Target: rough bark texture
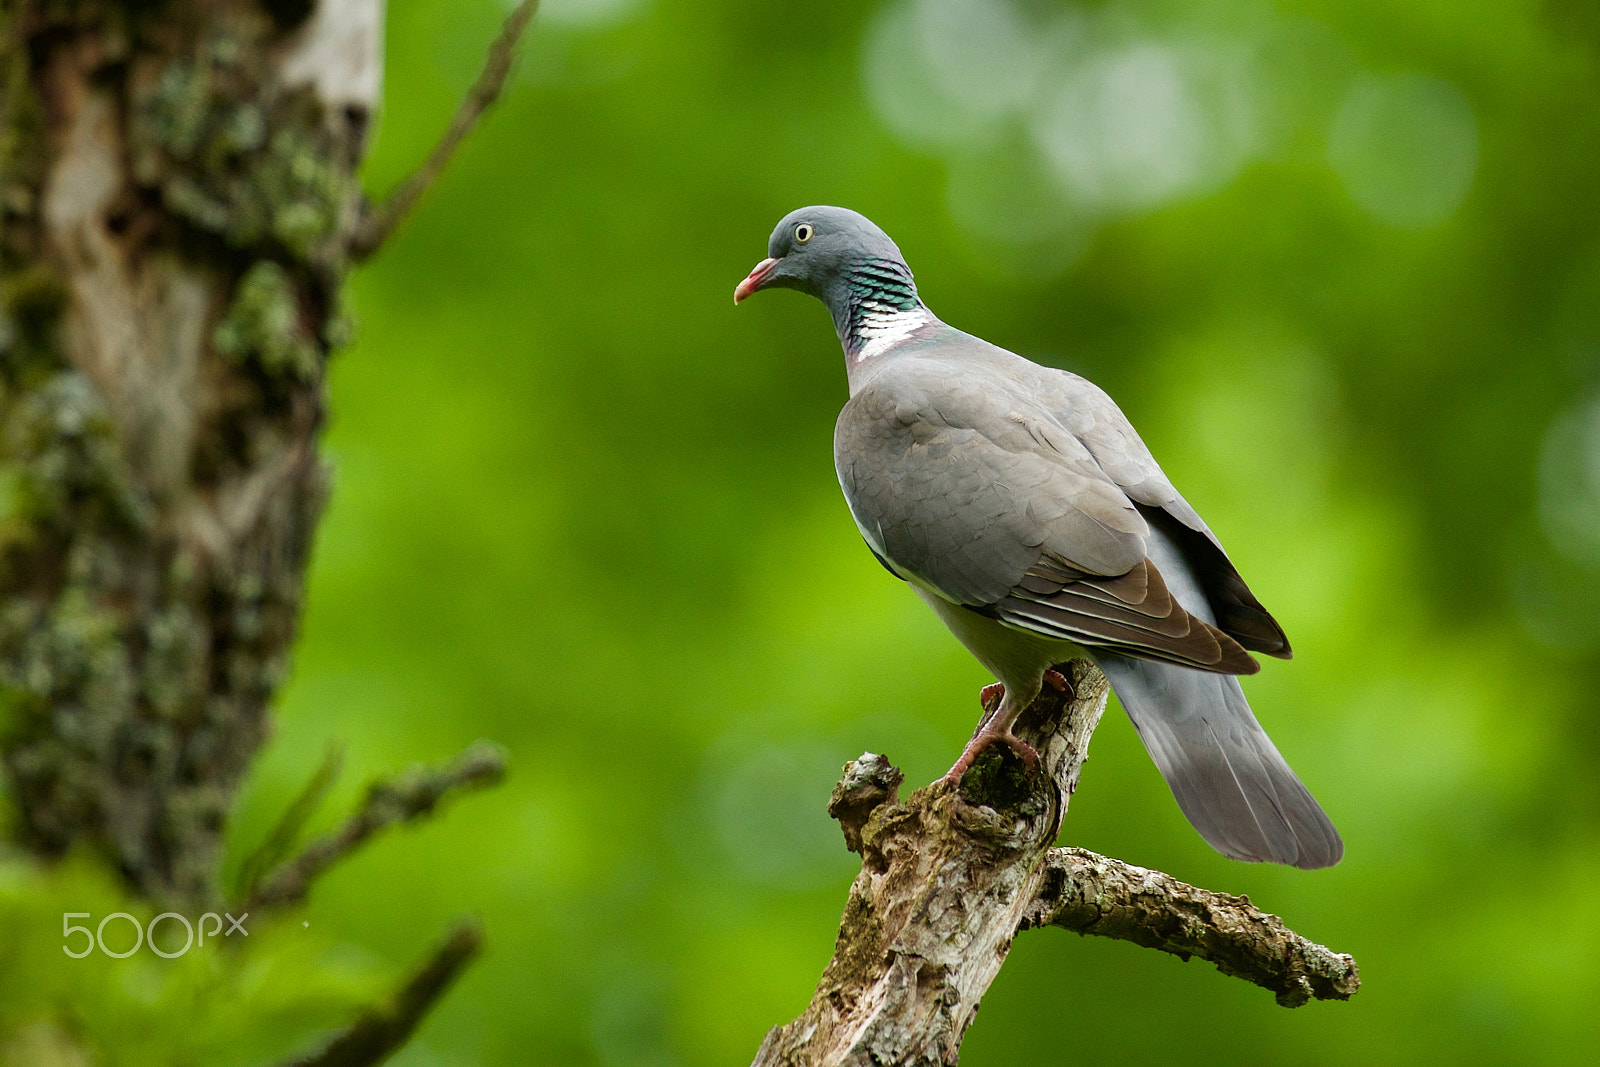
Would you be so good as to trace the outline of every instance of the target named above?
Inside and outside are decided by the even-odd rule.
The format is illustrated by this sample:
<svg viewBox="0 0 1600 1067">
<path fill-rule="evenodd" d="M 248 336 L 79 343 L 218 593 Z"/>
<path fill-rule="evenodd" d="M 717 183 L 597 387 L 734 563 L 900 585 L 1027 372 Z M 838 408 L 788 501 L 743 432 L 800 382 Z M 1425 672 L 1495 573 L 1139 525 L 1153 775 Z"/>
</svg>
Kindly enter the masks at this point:
<svg viewBox="0 0 1600 1067">
<path fill-rule="evenodd" d="M 1194 887 L 1164 874 L 1077 848 L 1055 848 L 1047 855 L 1045 879 L 1025 914 L 1021 929 L 1052 924 L 1075 932 L 1124 940 L 1185 958 L 1199 958 L 1215 964 L 1225 974 L 1242 978 L 1275 993 L 1278 1004 L 1294 1008 L 1315 999 L 1349 999 L 1360 987 L 1355 959 L 1347 954 L 1336 953 L 1288 929 L 1279 917 L 1257 910 L 1248 898 Z"/>
<path fill-rule="evenodd" d="M 101 850 L 139 896 L 191 913 L 218 905 L 221 833 L 243 773 L 266 735 L 268 703 L 284 676 L 299 616 L 309 550 L 329 480 L 316 448 L 324 417 L 325 360 L 346 333 L 339 292 L 350 261 L 380 246 L 503 88 L 517 41 L 537 6 L 526 0 L 513 12 L 463 110 L 400 202 L 370 208 L 353 180 L 381 83 L 384 0 L 0 0 L 0 767 L 11 824 L 0 829 L 47 859 L 83 842 Z M 505 762 L 499 750 L 480 744 L 443 768 L 418 768 L 375 785 L 343 829 L 283 861 L 339 770 L 331 758 L 244 869 L 247 908 L 298 904 L 318 874 L 385 828 L 426 816 L 450 794 L 499 780 Z M 307 1063 L 377 1064 L 397 1049 L 481 946 L 480 932 L 472 923 L 458 927 L 392 1000 L 375 1006 Z M 86 1060 L 63 1035 L 61 1062 Z"/>
<path fill-rule="evenodd" d="M 1360 984 L 1354 961 L 1298 936 L 1242 898 L 1194 888 L 1161 874 L 1074 849 L 1051 848 L 1079 779 L 1090 737 L 1103 712 L 1109 690 L 1105 677 L 1086 660 L 1060 668 L 1072 683 L 1068 695 L 1046 690 L 1019 722 L 1016 733 L 1041 753 L 1041 773 L 1029 775 L 1011 751 L 999 745 L 982 756 L 958 786 L 941 780 L 898 802 L 902 774 L 882 756 L 868 753 L 849 765 L 829 804 L 850 849 L 862 855 L 862 870 L 852 885 L 832 958 L 804 1015 L 769 1032 L 754 1061 L 757 1066 L 956 1064 L 963 1036 L 1018 931 L 1046 924 L 1130 941 L 1186 957 L 1198 956 L 1276 992 L 1280 1003 L 1292 1006 L 1317 998 L 1347 999 Z"/>
<path fill-rule="evenodd" d="M 323 369 L 343 330 L 338 297 L 360 202 L 352 177 L 379 85 L 382 4 L 371 0 L 258 0 L 116 3 L 105 0 L 2 0 L 0 8 L 0 584 L 0 758 L 19 821 L 14 833 L 41 854 L 56 855 L 83 838 L 102 846 L 137 890 L 157 900 L 200 905 L 216 899 L 219 837 L 239 779 L 265 735 L 267 703 L 286 670 L 312 534 L 329 482 L 315 447 L 324 416 Z"/>
<path fill-rule="evenodd" d="M 1057 834 L 1109 691 L 1103 675 L 1082 661 L 1064 669 L 1076 695 L 1069 698 L 1049 690 L 1022 716 L 1015 733 L 1040 751 L 1042 774 L 1028 776 L 1010 750 L 997 745 L 980 759 L 959 787 L 943 780 L 916 792 L 904 805 L 894 801 L 900 773 L 880 757 L 864 757 L 851 768 L 830 806 L 862 858 L 862 869 L 851 888 L 834 955 L 805 1014 L 768 1034 L 755 1064 L 952 1064 L 981 998 L 1006 958 L 1012 939 L 1043 878 L 1045 854 Z"/>
</svg>

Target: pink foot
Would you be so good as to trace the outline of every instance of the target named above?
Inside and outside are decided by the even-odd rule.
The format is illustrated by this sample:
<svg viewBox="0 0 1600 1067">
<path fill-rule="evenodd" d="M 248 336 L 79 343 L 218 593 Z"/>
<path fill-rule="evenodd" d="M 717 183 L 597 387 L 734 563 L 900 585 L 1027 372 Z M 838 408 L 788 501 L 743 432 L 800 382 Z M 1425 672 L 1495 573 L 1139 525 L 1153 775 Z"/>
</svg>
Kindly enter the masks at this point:
<svg viewBox="0 0 1600 1067">
<path fill-rule="evenodd" d="M 980 688 L 980 704 L 984 711 L 992 713 L 998 706 L 999 701 L 1003 699 L 1005 691 L 1004 685 L 998 681 Z"/>
<path fill-rule="evenodd" d="M 1038 770 L 1040 760 L 1037 751 L 1008 730 L 983 729 L 969 743 L 961 756 L 942 780 L 959 782 L 976 758 L 993 743 L 1001 743 L 1012 749 L 1022 761 L 1030 774 Z"/>
<path fill-rule="evenodd" d="M 1071 687 L 1065 676 L 1060 672 L 1052 668 L 1045 671 L 1043 677 L 1044 682 L 1049 685 L 1058 692 L 1068 692 Z"/>
</svg>

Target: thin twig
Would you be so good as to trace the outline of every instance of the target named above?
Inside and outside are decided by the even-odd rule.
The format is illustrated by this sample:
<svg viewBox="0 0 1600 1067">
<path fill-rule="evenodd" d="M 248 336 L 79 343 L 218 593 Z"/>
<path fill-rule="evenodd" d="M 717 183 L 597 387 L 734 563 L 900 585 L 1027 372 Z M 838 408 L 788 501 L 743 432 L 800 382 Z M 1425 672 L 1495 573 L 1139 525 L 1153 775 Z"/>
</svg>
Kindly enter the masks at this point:
<svg viewBox="0 0 1600 1067">
<path fill-rule="evenodd" d="M 262 908 L 299 902 L 306 896 L 314 879 L 334 863 L 349 854 L 376 833 L 392 825 L 408 822 L 431 813 L 447 793 L 497 783 L 504 775 L 505 755 L 499 748 L 480 741 L 443 768 L 417 767 L 371 785 L 361 806 L 340 829 L 311 843 L 298 857 L 284 863 L 260 881 L 245 908 Z"/>
<path fill-rule="evenodd" d="M 252 899 L 263 876 L 286 859 L 306 824 L 320 807 L 340 774 L 343 762 L 343 747 L 336 743 L 330 745 L 321 765 L 286 809 L 263 841 L 241 864 L 235 896 L 240 899 Z"/>
<path fill-rule="evenodd" d="M 353 1024 L 319 1052 L 292 1062 L 292 1067 L 372 1067 L 383 1062 L 405 1043 L 424 1017 L 463 969 L 482 948 L 482 933 L 476 922 L 466 921 L 457 926 L 397 993 L 384 1003 L 371 1007 Z"/>
<path fill-rule="evenodd" d="M 423 164 L 405 179 L 379 204 L 369 206 L 355 228 L 349 241 L 350 258 L 358 262 L 368 258 L 379 249 L 442 172 L 463 140 L 474 128 L 484 113 L 500 96 L 511 68 L 517 43 L 537 10 L 539 0 L 523 0 L 508 16 L 499 35 L 488 51 L 484 66 L 477 80 L 462 102 L 445 133 Z"/>
<path fill-rule="evenodd" d="M 1313 1000 L 1348 1000 L 1361 986 L 1355 959 L 1309 940 L 1287 928 L 1280 918 L 1255 908 L 1247 898 L 1195 887 L 1164 874 L 1076 848 L 1053 848 L 1046 858 L 1047 873 L 1019 928 L 1052 925 L 1076 932 L 1129 941 L 1188 959 L 1191 955 L 1215 964 L 1223 972 L 1273 991 L 1279 1004 L 1294 1008 Z"/>
</svg>

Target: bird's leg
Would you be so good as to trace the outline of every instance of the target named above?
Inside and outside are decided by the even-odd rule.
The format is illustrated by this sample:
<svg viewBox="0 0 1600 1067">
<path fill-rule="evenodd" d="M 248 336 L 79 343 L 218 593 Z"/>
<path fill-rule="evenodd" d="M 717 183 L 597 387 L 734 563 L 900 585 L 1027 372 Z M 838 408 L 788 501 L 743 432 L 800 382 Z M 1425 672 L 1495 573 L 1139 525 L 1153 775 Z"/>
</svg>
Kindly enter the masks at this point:
<svg viewBox="0 0 1600 1067">
<path fill-rule="evenodd" d="M 978 756 L 993 743 L 1001 743 L 1011 748 L 1023 762 L 1030 773 L 1038 768 L 1039 756 L 1036 750 L 1013 734 L 1011 727 L 1021 712 L 1021 707 L 1007 708 L 1005 699 L 1006 691 L 1002 683 L 994 683 L 980 691 L 987 713 L 978 730 L 943 780 L 959 781 Z"/>
<path fill-rule="evenodd" d="M 958 782 L 981 753 L 994 743 L 1001 743 L 1012 749 L 1023 762 L 1030 773 L 1037 771 L 1039 764 L 1039 755 L 1036 750 L 1011 732 L 1009 724 L 1003 725 L 990 721 L 984 725 L 968 744 L 960 757 L 947 773 L 942 780 Z"/>
<path fill-rule="evenodd" d="M 980 704 L 984 712 L 979 724 L 979 729 L 990 722 L 996 714 L 1004 701 L 1005 688 L 1003 683 L 996 682 L 981 688 L 980 693 Z"/>
<path fill-rule="evenodd" d="M 1003 683 L 996 682 L 981 688 L 980 699 L 985 715 L 978 729 L 958 760 L 944 777 L 945 780 L 959 780 L 970 767 L 978 755 L 993 743 L 998 742 L 1009 746 L 1022 760 L 1031 773 L 1039 767 L 1039 756 L 1037 751 L 1012 733 L 1010 726 L 1019 715 L 1021 709 L 1014 709 L 1002 717 L 1000 714 L 1007 691 Z M 1073 692 L 1073 687 L 1061 672 L 1052 668 L 1044 671 L 1043 682 L 1058 692 Z"/>
</svg>

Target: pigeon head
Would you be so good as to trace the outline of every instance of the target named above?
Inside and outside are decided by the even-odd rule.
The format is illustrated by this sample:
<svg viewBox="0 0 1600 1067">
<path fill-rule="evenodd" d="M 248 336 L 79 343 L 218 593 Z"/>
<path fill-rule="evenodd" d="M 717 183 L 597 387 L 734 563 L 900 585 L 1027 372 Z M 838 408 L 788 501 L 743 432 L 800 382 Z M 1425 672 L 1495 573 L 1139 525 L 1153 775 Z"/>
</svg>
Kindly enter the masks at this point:
<svg viewBox="0 0 1600 1067">
<path fill-rule="evenodd" d="M 909 310 L 920 306 L 913 278 L 898 247 L 880 228 L 859 213 L 839 207 L 815 206 L 792 211 L 779 222 L 769 241 L 769 257 L 760 262 L 736 288 L 734 298 L 736 304 L 757 291 L 774 287 L 795 289 L 810 294 L 828 306 L 842 335 L 864 307 Z"/>
</svg>

